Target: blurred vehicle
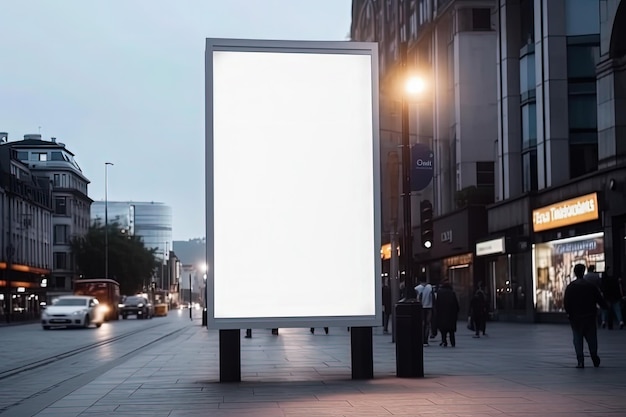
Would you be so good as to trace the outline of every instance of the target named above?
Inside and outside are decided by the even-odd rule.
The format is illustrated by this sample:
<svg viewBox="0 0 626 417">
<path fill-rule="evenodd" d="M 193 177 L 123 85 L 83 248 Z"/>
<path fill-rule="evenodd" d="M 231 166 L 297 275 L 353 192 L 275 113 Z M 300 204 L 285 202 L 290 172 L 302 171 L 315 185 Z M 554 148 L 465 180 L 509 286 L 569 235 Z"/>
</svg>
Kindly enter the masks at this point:
<svg viewBox="0 0 626 417">
<path fill-rule="evenodd" d="M 118 306 L 120 302 L 120 295 L 119 284 L 116 280 L 101 278 L 94 278 L 92 279 L 81 279 L 74 281 L 74 295 L 80 295 L 91 296 L 98 299 L 99 302 L 107 308 L 105 319 L 106 321 L 119 319 L 119 310 Z"/>
<path fill-rule="evenodd" d="M 154 305 L 146 298 L 142 296 L 127 296 L 124 300 L 120 305 L 120 313 L 123 319 L 127 319 L 129 315 L 135 315 L 139 319 L 149 319 L 155 316 Z"/>
<path fill-rule="evenodd" d="M 89 296 L 61 296 L 54 300 L 51 305 L 47 305 L 45 309 L 41 314 L 41 322 L 44 330 L 48 330 L 52 327 L 62 326 L 63 327 L 88 327 L 93 323 L 98 329 L 105 320 L 106 307 L 100 304 L 96 298 Z"/>
</svg>

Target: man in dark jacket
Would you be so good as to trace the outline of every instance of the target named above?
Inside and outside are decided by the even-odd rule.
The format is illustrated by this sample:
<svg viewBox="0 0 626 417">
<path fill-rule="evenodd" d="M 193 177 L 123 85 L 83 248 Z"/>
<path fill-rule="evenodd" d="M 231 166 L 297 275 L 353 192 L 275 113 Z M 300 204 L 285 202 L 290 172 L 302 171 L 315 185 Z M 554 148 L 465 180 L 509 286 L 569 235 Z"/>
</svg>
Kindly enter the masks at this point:
<svg viewBox="0 0 626 417">
<path fill-rule="evenodd" d="M 598 349 L 597 336 L 597 325 L 596 321 L 597 313 L 597 304 L 604 308 L 608 308 L 598 287 L 593 283 L 584 279 L 585 267 L 583 264 L 576 264 L 574 268 L 574 272 L 576 279 L 567 286 L 564 296 L 564 306 L 568 316 L 572 330 L 573 336 L 573 341 L 578 362 L 577 368 L 584 368 L 583 337 L 586 341 L 594 367 L 600 366 L 600 359 L 597 353 Z"/>
<path fill-rule="evenodd" d="M 450 342 L 452 347 L 455 347 L 456 343 L 455 336 L 457 320 L 458 320 L 459 306 L 457 297 L 451 286 L 450 282 L 446 278 L 439 288 L 436 299 L 435 306 L 437 313 L 437 326 L 442 336 L 441 346 L 447 347 L 447 335 L 450 334 Z"/>
</svg>

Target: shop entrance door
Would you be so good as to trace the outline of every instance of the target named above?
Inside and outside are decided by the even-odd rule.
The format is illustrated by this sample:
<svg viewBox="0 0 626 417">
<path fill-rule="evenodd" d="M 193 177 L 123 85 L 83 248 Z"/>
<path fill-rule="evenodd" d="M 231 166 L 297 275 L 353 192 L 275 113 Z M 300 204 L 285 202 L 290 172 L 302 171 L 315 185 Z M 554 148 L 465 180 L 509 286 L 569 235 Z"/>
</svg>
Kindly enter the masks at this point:
<svg viewBox="0 0 626 417">
<path fill-rule="evenodd" d="M 453 266 L 449 267 L 449 276 L 454 290 L 458 298 L 460 310 L 459 317 L 462 321 L 469 312 L 469 305 L 473 292 L 473 288 L 471 272 L 469 265 L 464 265 L 460 266 Z"/>
</svg>

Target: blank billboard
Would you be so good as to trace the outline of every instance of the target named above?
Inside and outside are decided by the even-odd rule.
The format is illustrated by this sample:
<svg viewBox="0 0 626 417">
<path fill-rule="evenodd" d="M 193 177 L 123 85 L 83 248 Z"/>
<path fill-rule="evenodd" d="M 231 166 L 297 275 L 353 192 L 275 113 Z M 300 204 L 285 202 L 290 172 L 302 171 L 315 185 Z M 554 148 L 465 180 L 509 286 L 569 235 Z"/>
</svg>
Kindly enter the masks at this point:
<svg viewBox="0 0 626 417">
<path fill-rule="evenodd" d="M 271 327 L 346 326 L 380 326 L 380 211 L 377 50 L 374 43 L 206 39 L 206 104 L 207 302 L 209 327 L 224 329 Z"/>
</svg>

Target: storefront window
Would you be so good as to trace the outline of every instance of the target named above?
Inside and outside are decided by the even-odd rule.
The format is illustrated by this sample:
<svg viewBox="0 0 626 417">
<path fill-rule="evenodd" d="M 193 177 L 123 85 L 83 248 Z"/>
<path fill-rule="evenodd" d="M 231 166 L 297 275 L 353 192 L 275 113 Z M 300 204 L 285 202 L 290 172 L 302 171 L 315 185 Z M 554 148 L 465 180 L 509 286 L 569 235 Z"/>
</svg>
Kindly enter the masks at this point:
<svg viewBox="0 0 626 417">
<path fill-rule="evenodd" d="M 534 245 L 534 279 L 536 291 L 535 303 L 537 312 L 564 312 L 563 299 L 565 288 L 574 279 L 573 274 L 574 265 L 580 263 L 586 266 L 595 265 L 597 272 L 603 272 L 605 268 L 603 232 L 594 234 L 558 240 Z"/>
<path fill-rule="evenodd" d="M 459 301 L 460 311 L 463 312 L 469 311 L 469 302 L 475 290 L 474 286 L 471 266 L 473 259 L 473 254 L 465 254 L 444 259 L 442 275 L 443 278 L 448 278 L 451 283 Z"/>
<path fill-rule="evenodd" d="M 522 311 L 526 309 L 526 295 L 531 282 L 523 277 L 528 276 L 526 267 L 529 263 L 527 253 L 521 254 L 511 254 L 499 257 L 493 264 L 492 267 L 495 274 L 495 300 L 497 311 L 504 312 Z"/>
</svg>

